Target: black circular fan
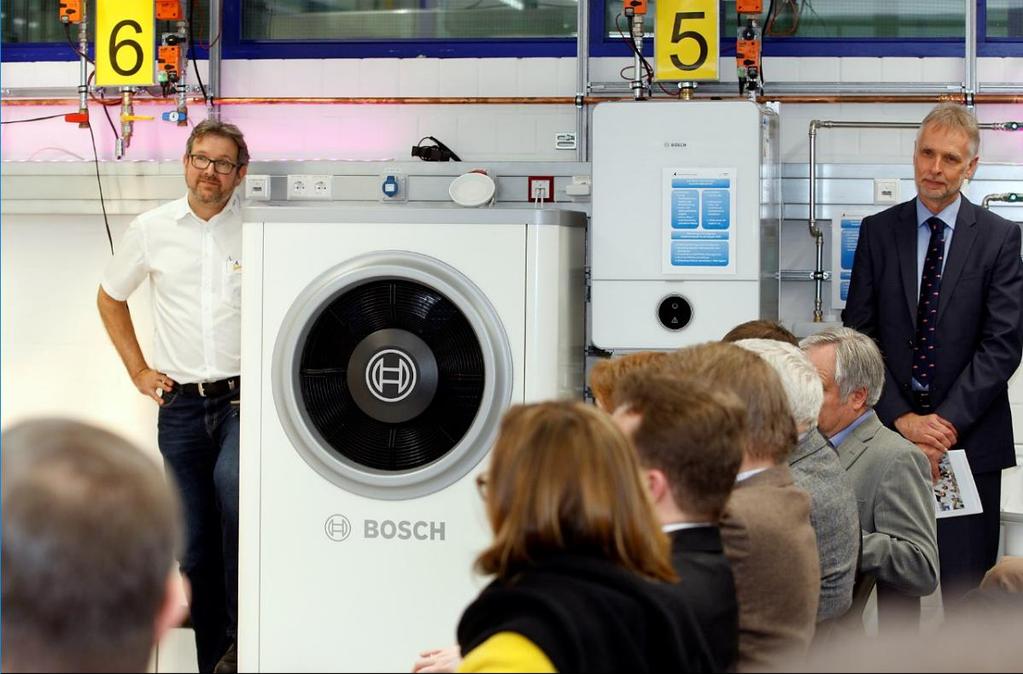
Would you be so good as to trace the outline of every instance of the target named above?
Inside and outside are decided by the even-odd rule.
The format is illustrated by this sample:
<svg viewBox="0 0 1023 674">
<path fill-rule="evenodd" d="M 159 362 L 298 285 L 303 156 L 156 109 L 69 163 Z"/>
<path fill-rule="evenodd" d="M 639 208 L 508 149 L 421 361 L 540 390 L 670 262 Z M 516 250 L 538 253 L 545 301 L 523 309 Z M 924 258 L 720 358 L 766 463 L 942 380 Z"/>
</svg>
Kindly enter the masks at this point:
<svg viewBox="0 0 1023 674">
<path fill-rule="evenodd" d="M 299 384 L 303 406 L 310 420 L 330 448 L 349 461 L 379 471 L 407 471 L 429 464 L 453 449 L 473 423 L 483 398 L 485 371 L 482 352 L 475 331 L 457 306 L 436 290 L 411 280 L 374 280 L 346 290 L 327 300 L 299 346 Z M 391 388 L 411 389 L 390 400 Z M 386 356 L 403 362 L 381 360 Z"/>
</svg>

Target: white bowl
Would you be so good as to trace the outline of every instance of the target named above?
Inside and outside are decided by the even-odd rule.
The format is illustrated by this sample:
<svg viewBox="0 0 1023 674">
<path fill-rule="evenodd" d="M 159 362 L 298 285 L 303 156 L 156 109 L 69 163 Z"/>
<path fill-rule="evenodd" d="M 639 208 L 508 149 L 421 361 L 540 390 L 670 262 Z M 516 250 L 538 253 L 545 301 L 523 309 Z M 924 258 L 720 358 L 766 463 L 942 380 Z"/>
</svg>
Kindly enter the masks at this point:
<svg viewBox="0 0 1023 674">
<path fill-rule="evenodd" d="M 495 181 L 486 174 L 475 172 L 469 172 L 454 179 L 449 186 L 449 195 L 454 202 L 463 207 L 477 207 L 487 205 L 493 201 L 496 189 Z"/>
</svg>

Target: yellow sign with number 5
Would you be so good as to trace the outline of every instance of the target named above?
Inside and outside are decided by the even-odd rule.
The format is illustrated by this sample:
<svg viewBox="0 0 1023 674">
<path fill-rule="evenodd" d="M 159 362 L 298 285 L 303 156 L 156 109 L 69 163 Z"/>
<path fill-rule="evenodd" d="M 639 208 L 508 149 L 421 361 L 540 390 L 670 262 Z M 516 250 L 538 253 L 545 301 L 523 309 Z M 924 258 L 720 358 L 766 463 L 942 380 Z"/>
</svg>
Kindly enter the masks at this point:
<svg viewBox="0 0 1023 674">
<path fill-rule="evenodd" d="M 655 21 L 655 79 L 660 80 L 718 80 L 720 47 L 719 0 L 658 0 Z"/>
<path fill-rule="evenodd" d="M 154 83 L 154 49 L 155 39 L 154 0 L 97 0 L 97 14 L 95 51 L 96 63 L 96 86 L 146 86 Z"/>
</svg>

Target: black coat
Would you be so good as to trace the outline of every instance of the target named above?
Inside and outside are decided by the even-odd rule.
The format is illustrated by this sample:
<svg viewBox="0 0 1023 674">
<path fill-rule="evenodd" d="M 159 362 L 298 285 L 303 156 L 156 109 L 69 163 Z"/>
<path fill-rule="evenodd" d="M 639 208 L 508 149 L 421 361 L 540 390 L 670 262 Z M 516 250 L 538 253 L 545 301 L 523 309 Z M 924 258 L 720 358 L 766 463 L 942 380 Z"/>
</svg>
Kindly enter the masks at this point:
<svg viewBox="0 0 1023 674">
<path fill-rule="evenodd" d="M 599 557 L 565 553 L 549 555 L 519 570 L 507 581 L 493 581 L 465 611 L 458 627 L 458 642 L 464 655 L 498 632 L 513 632 L 524 636 L 542 650 L 559 672 L 662 672 L 711 671 L 702 637 L 691 612 L 669 585 L 647 580 Z"/>
<path fill-rule="evenodd" d="M 718 526 L 702 526 L 672 531 L 669 535 L 672 541 L 672 563 L 681 580 L 675 589 L 694 615 L 708 647 L 714 671 L 734 671 L 738 657 L 738 610 L 735 583 L 730 563 L 724 553 L 720 532 Z"/>
</svg>

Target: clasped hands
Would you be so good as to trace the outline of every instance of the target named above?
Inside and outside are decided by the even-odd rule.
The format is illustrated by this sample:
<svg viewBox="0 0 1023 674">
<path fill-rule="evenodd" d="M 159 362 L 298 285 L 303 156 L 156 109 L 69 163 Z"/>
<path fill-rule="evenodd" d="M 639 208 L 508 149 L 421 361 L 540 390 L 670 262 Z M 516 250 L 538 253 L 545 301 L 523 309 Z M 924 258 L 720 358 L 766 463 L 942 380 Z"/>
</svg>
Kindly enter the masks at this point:
<svg viewBox="0 0 1023 674">
<path fill-rule="evenodd" d="M 932 479 L 936 482 L 940 474 L 938 466 L 942 457 L 958 440 L 958 434 L 953 424 L 935 413 L 921 415 L 909 412 L 896 419 L 894 424 L 899 433 L 919 447 L 927 457 L 931 465 Z"/>
</svg>

